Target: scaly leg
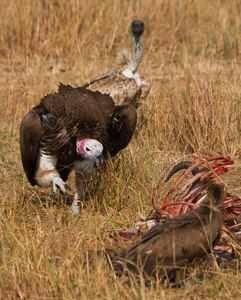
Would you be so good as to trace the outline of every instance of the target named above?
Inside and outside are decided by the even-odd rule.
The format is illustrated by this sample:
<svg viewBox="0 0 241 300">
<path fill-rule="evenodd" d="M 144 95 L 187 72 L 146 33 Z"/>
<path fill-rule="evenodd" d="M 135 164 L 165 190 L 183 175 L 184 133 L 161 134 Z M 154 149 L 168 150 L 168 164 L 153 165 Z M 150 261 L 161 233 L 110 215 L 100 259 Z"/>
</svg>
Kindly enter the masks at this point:
<svg viewBox="0 0 241 300">
<path fill-rule="evenodd" d="M 88 183 L 91 179 L 91 175 L 94 165 L 94 163 L 90 161 L 85 160 L 83 161 L 76 161 L 73 167 L 74 170 L 70 172 L 68 179 L 68 181 L 74 194 L 74 199 L 72 204 L 70 208 L 70 211 L 77 214 L 79 213 L 79 209 L 78 204 L 83 198 L 85 194 L 87 185 Z"/>
<path fill-rule="evenodd" d="M 40 151 L 38 157 L 37 170 L 35 174 L 36 181 L 39 186 L 45 188 L 49 187 L 52 183 L 53 187 L 53 192 L 56 193 L 58 188 L 64 193 L 66 193 L 66 183 L 61 179 L 59 174 L 56 169 L 57 162 L 57 158 L 55 156 L 47 155 Z"/>
</svg>

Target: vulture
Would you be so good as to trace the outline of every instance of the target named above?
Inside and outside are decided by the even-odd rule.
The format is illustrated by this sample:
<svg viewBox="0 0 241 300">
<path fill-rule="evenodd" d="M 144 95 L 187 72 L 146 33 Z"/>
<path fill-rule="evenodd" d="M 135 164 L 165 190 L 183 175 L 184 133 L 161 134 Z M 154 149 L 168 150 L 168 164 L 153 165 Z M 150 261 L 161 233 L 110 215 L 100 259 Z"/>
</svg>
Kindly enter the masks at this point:
<svg viewBox="0 0 241 300">
<path fill-rule="evenodd" d="M 135 129 L 137 116 L 136 110 L 133 106 L 128 104 L 116 106 L 113 100 L 109 95 L 103 94 L 98 91 L 94 92 L 81 87 L 75 89 L 69 85 L 66 86 L 60 83 L 58 92 L 46 95 L 39 104 L 29 111 L 24 117 L 20 126 L 20 149 L 23 167 L 29 181 L 32 186 L 37 185 L 44 188 L 53 185 L 53 192 L 55 193 L 58 187 L 63 193 L 66 193 L 66 180 L 69 179 L 71 187 L 73 186 L 74 200 L 71 207 L 72 212 L 79 213 L 78 202 L 80 198 L 85 192 L 86 188 L 86 184 L 91 178 L 91 174 L 94 166 L 101 167 L 103 164 L 103 157 L 113 156 L 126 147 L 130 141 Z"/>
<path fill-rule="evenodd" d="M 150 277 L 168 278 L 172 281 L 175 281 L 176 273 L 189 262 L 201 258 L 211 251 L 221 237 L 224 214 L 224 206 L 222 200 L 224 193 L 223 187 L 219 184 L 213 183 L 208 189 L 208 196 L 199 207 L 192 211 L 177 216 L 155 225 L 145 234 L 144 234 L 140 240 L 112 258 L 112 263 L 115 270 L 119 272 L 126 270 L 130 270 L 134 272 L 141 272 Z"/>
<path fill-rule="evenodd" d="M 143 59 L 144 53 L 144 41 L 143 37 L 144 29 L 144 22 L 140 20 L 134 20 L 131 25 L 131 31 L 133 47 L 131 54 L 128 50 L 124 50 L 117 55 L 117 61 L 116 65 L 113 69 L 106 73 L 98 76 L 83 85 L 86 88 L 95 91 L 97 90 L 103 93 L 109 94 L 117 105 L 126 104 L 131 104 L 135 107 L 137 107 L 139 98 L 145 99 L 149 93 L 150 89 L 150 82 L 146 77 L 141 78 L 138 72 L 138 68 L 141 63 Z"/>
</svg>

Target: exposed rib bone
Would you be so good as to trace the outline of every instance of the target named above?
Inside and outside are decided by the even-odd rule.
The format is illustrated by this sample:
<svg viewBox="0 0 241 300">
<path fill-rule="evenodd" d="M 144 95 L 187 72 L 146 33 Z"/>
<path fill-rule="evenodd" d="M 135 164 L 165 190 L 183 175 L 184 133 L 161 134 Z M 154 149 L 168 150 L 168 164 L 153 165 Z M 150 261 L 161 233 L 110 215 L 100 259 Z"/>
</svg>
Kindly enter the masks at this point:
<svg viewBox="0 0 241 300">
<path fill-rule="evenodd" d="M 137 238 L 144 230 L 149 229 L 157 223 L 163 220 L 165 216 L 170 218 L 179 214 L 186 212 L 188 208 L 194 209 L 200 205 L 200 204 L 207 195 L 205 193 L 201 194 L 215 179 L 223 183 L 223 181 L 220 177 L 220 175 L 235 167 L 233 162 L 229 156 L 224 156 L 203 158 L 195 154 L 182 157 L 182 159 L 188 156 L 193 156 L 198 160 L 187 167 L 172 186 L 165 198 L 161 208 L 157 208 L 155 201 L 157 190 L 164 175 L 168 170 L 171 167 L 181 159 L 179 159 L 172 163 L 161 175 L 154 189 L 152 200 L 153 209 L 145 220 L 142 219 L 135 223 L 135 228 L 133 228 L 130 236 L 130 231 L 122 232 L 120 236 L 123 234 L 128 239 L 131 237 Z M 234 219 L 233 224 L 228 228 L 223 226 L 222 242 L 225 244 L 220 247 L 218 245 L 216 250 L 223 251 L 227 248 L 232 253 L 237 250 L 237 247 L 241 248 L 239 243 L 241 232 L 238 227 L 241 227 L 241 223 L 237 217 L 241 212 L 241 201 L 240 197 L 227 194 L 223 200 L 227 213 L 229 216 L 228 220 Z M 195 170 L 196 169 L 194 176 L 185 183 L 186 176 Z M 176 172 L 172 170 L 168 179 Z M 188 192 L 185 191 L 191 187 Z M 239 224 L 235 224 L 236 221 Z M 176 170 L 179 171 L 178 167 Z"/>
<path fill-rule="evenodd" d="M 179 178 L 171 188 L 168 193 L 165 199 L 163 204 L 165 205 L 165 204 L 169 197 L 176 189 L 179 185 L 181 183 L 185 180 L 186 176 L 191 173 L 194 169 L 198 167 L 206 161 L 203 160 L 199 160 L 201 161 L 195 162 L 186 170 L 185 170 Z M 233 161 L 227 160 L 229 161 L 222 161 L 217 163 L 209 164 L 208 167 L 210 168 L 204 168 L 197 173 L 185 186 L 185 188 L 186 188 L 192 184 L 197 178 L 199 178 L 206 173 L 210 171 L 214 171 L 215 169 L 216 168 L 223 165 L 228 165 L 232 164 L 233 165 L 229 168 L 233 167 L 234 169 Z M 217 158 L 209 158 L 209 161 L 216 159 Z M 221 174 L 226 171 L 222 170 L 220 172 L 220 174 Z M 217 171 L 215 172 L 219 175 L 217 172 Z M 189 183 L 190 181 L 190 185 Z"/>
<path fill-rule="evenodd" d="M 176 188 L 185 178 L 189 173 L 193 172 L 193 170 L 199 167 L 202 163 L 206 162 L 206 163 L 208 167 L 210 166 L 209 161 L 219 160 L 221 159 L 226 160 L 230 160 L 230 158 L 229 156 L 209 157 L 204 159 L 196 154 L 188 154 L 190 155 L 186 155 L 176 160 L 168 166 L 168 168 L 162 172 L 160 177 L 154 189 L 153 195 L 152 198 L 152 205 L 154 209 L 157 209 L 155 202 L 156 193 L 162 178 L 163 178 L 164 175 L 168 170 L 171 167 L 180 160 L 184 158 L 192 156 L 193 157 L 200 159 L 199 161 L 195 162 L 185 171 L 184 171 L 182 175 L 179 179 L 173 186 L 166 197 L 168 199 L 170 194 L 174 192 Z M 166 205 L 165 200 L 168 201 L 165 199 L 163 204 L 164 206 Z"/>
</svg>

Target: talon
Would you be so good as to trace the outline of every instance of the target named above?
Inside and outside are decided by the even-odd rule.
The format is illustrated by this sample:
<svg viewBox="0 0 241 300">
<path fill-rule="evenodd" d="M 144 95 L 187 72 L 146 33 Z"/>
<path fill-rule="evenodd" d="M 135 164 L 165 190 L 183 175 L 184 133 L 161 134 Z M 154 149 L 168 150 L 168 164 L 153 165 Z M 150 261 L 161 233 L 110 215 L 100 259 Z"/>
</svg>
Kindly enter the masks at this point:
<svg viewBox="0 0 241 300">
<path fill-rule="evenodd" d="M 54 177 L 52 180 L 53 186 L 53 193 L 56 193 L 57 192 L 57 188 L 58 188 L 64 193 L 66 193 L 65 183 L 62 179 L 58 177 Z"/>
<path fill-rule="evenodd" d="M 69 185 L 65 183 L 65 186 L 66 190 L 71 191 L 71 189 Z"/>
</svg>

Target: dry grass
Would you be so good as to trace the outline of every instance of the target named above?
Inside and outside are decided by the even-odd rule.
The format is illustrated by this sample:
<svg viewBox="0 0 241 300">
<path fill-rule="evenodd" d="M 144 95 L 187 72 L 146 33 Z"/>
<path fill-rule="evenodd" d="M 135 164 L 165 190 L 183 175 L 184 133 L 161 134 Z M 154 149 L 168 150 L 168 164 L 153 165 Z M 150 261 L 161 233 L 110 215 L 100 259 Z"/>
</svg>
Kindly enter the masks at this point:
<svg viewBox="0 0 241 300">
<path fill-rule="evenodd" d="M 236 168 L 224 177 L 230 192 L 240 193 L 240 172 L 241 166 L 240 149 L 241 81 L 240 77 L 241 41 L 241 23 L 240 18 L 241 0 L 211 1 L 206 0 L 172 1 L 167 0 L 119 1 L 44 0 L 40 1 L 18 0 L 0 1 L 0 97 L 1 101 L 0 120 L 0 178 L 1 182 L 0 229 L 0 298 L 5 299 L 174 299 L 184 298 L 189 299 L 237 299 L 241 297 L 239 268 L 206 270 L 196 269 L 191 272 L 191 280 L 182 288 L 173 290 L 158 284 L 147 286 L 134 278 L 116 277 L 105 260 L 96 258 L 95 251 L 111 243 L 107 236 L 111 232 L 131 227 L 134 221 L 147 214 L 151 207 L 150 200 L 153 188 L 162 170 L 173 160 L 184 154 L 195 152 L 201 155 L 228 154 L 235 160 Z M 106 172 L 95 176 L 90 192 L 90 199 L 79 216 L 71 216 L 64 204 L 52 204 L 51 189 L 45 191 L 30 187 L 22 169 L 19 152 L 19 125 L 24 114 L 48 92 L 56 91 L 59 81 L 76 86 L 109 69 L 114 63 L 117 51 L 130 47 L 129 26 L 134 18 L 144 19 L 146 26 L 146 55 L 139 72 L 150 77 L 152 81 L 151 94 L 141 108 L 148 121 L 137 133 L 127 148 L 109 163 Z M 164 196 L 168 187 L 159 190 L 159 199 Z M 197 272 L 202 272 L 204 279 L 198 280 Z"/>
</svg>

